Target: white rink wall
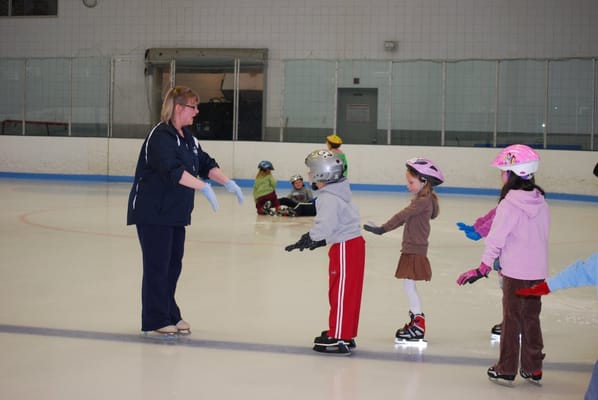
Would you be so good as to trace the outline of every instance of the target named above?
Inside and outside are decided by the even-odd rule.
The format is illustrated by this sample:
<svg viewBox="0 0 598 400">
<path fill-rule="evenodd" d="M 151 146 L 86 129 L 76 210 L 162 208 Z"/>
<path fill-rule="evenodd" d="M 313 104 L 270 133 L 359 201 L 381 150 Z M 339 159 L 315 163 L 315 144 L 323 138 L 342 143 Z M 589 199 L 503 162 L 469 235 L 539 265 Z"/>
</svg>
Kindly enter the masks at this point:
<svg viewBox="0 0 598 400">
<path fill-rule="evenodd" d="M 141 139 L 122 139 L 0 136 L 0 173 L 86 175 L 91 177 L 106 176 L 113 178 L 132 178 L 142 141 Z M 497 170 L 489 165 L 499 150 L 490 148 L 350 145 L 343 145 L 343 149 L 348 156 L 350 181 L 355 184 L 374 185 L 388 185 L 390 190 L 404 185 L 404 161 L 410 158 L 420 156 L 432 159 L 439 165 L 446 179 L 444 187 L 460 189 L 485 189 L 496 190 L 500 185 Z M 273 162 L 275 169 L 274 173 L 279 182 L 284 182 L 294 173 L 307 174 L 303 160 L 311 150 L 325 147 L 323 143 L 293 143 L 206 141 L 201 146 L 216 159 L 227 175 L 239 180 L 254 180 L 259 160 L 267 159 Z M 598 196 L 598 179 L 593 176 L 592 170 L 598 159 L 598 152 L 554 150 L 539 150 L 541 165 L 537 177 L 537 183 L 550 193 Z"/>
</svg>

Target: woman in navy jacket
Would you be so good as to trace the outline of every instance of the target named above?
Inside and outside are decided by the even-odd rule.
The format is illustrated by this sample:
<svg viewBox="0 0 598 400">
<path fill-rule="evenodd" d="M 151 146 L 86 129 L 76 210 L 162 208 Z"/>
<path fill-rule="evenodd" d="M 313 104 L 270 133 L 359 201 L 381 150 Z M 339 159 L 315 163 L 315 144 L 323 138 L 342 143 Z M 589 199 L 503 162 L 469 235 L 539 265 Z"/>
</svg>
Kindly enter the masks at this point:
<svg viewBox="0 0 598 400">
<path fill-rule="evenodd" d="M 142 329 L 144 333 L 154 332 L 164 335 L 173 335 L 179 333 L 190 333 L 190 325 L 183 319 L 175 298 L 177 282 L 181 272 L 185 238 L 185 227 L 191 223 L 191 215 L 194 205 L 195 190 L 200 190 L 210 203 L 214 211 L 218 210 L 217 199 L 209 183 L 204 181 L 208 178 L 224 185 L 227 190 L 237 196 L 239 203 L 243 202 L 243 195 L 238 185 L 221 171 L 216 161 L 200 148 L 199 143 L 186 127 L 192 124 L 198 112 L 199 96 L 188 87 L 176 86 L 166 94 L 161 111 L 161 121 L 150 131 L 141 148 L 128 204 L 127 225 L 136 225 L 143 257 L 142 302 Z"/>
</svg>

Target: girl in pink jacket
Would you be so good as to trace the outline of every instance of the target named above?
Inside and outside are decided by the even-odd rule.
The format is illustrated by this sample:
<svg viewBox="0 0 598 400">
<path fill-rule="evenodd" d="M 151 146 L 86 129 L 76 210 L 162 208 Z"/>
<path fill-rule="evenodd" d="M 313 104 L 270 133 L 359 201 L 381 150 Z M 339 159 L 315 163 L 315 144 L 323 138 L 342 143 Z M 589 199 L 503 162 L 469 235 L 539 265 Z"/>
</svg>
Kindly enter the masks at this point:
<svg viewBox="0 0 598 400">
<path fill-rule="evenodd" d="M 483 216 L 476 219 L 473 225 L 468 225 L 462 222 L 457 222 L 456 224 L 459 230 L 463 231 L 467 238 L 476 241 L 481 239 L 487 237 L 495 215 L 496 213 L 496 207 L 491 209 L 488 213 Z M 502 321 L 492 326 L 491 331 L 491 339 L 499 342 L 502 329 Z M 502 276 L 500 272 L 500 264 L 497 258 L 492 265 L 493 269 L 499 273 L 499 288 L 502 289 Z M 503 185 L 507 182 L 503 181 Z"/>
<path fill-rule="evenodd" d="M 500 169 L 506 181 L 501 191 L 500 200 L 489 232 L 485 242 L 485 247 L 479 267 L 465 272 L 459 276 L 456 282 L 460 285 L 474 282 L 490 273 L 492 263 L 499 257 L 503 279 L 503 321 L 500 348 L 500 356 L 498 362 L 487 370 L 487 375 L 491 380 L 513 382 L 518 371 L 522 377 L 537 383 L 542 379 L 543 341 L 539 317 L 541 309 L 541 297 L 523 297 L 515 295 L 517 290 L 530 287 L 543 281 L 548 275 L 548 239 L 550 223 L 550 216 L 548 206 L 544 198 L 544 190 L 535 183 L 534 174 L 538 170 L 539 156 L 535 151 L 526 145 L 510 145 L 502 151 L 492 164 Z"/>
</svg>

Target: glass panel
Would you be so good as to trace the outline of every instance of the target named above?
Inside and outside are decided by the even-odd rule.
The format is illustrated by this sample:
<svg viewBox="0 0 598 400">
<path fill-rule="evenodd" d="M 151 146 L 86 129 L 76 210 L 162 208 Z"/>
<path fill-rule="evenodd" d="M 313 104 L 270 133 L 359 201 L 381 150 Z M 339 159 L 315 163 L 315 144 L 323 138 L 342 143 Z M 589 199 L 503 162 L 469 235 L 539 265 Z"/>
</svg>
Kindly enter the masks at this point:
<svg viewBox="0 0 598 400">
<path fill-rule="evenodd" d="M 254 63 L 248 60 L 241 59 L 239 63 L 239 95 L 238 118 L 238 140 L 259 141 L 263 138 L 262 130 L 263 114 L 263 104 L 265 81 L 262 62 Z M 233 88 L 233 76 L 229 73 L 228 79 L 224 81 L 223 91 Z"/>
<path fill-rule="evenodd" d="M 543 134 L 544 128 L 546 72 L 546 62 L 531 60 L 511 60 L 499 62 L 499 95 L 497 141 L 497 147 L 502 147 L 515 143 L 522 143 L 538 148 L 542 148 L 544 144 Z"/>
<path fill-rule="evenodd" d="M 292 60 L 285 63 L 284 74 L 283 121 L 283 137 L 285 142 L 307 142 L 322 143 L 327 135 L 331 134 L 334 126 L 335 96 L 335 71 L 336 63 L 332 61 L 310 60 Z"/>
<path fill-rule="evenodd" d="M 339 61 L 338 89 L 352 89 L 356 91 L 358 96 L 349 101 L 345 110 L 337 109 L 338 117 L 342 117 L 344 112 L 347 118 L 360 117 L 353 114 L 359 110 L 367 113 L 367 118 L 360 123 L 348 121 L 344 125 L 340 119 L 336 128 L 345 143 L 358 144 L 387 144 L 389 81 L 389 75 L 390 63 L 385 61 Z M 343 99 L 337 99 L 337 105 L 341 105 Z M 360 116 L 365 117 L 366 113 Z"/>
<path fill-rule="evenodd" d="M 118 138 L 145 138 L 151 128 L 159 119 L 161 103 L 161 97 L 157 96 L 158 105 L 153 102 L 154 98 L 149 95 L 154 90 L 160 90 L 149 77 L 145 77 L 143 73 L 144 69 L 143 61 L 133 56 L 119 56 L 113 62 L 112 113 L 112 129 L 111 136 Z M 152 74 L 151 78 L 161 77 L 163 74 Z"/>
<path fill-rule="evenodd" d="M 72 126 L 71 128 L 72 136 L 89 136 L 108 137 L 109 100 L 110 59 L 105 58 L 82 58 L 73 60 L 72 69 L 72 83 L 73 87 L 72 100 Z"/>
<path fill-rule="evenodd" d="M 0 113 L 1 129 L 0 133 L 4 135 L 22 135 L 22 124 L 24 104 L 25 84 L 25 60 L 4 60 L 0 59 Z"/>
<path fill-rule="evenodd" d="M 416 62 L 398 62 L 393 64 L 392 103 L 392 131 L 391 144 L 441 146 L 442 105 L 442 63 L 434 62 L 418 61 Z"/>
<path fill-rule="evenodd" d="M 493 146 L 493 139 L 496 91 L 495 87 L 497 62 L 491 61 L 461 61 L 463 62 L 448 63 L 446 68 L 445 123 L 445 145 L 466 147 L 481 146 Z"/>
<path fill-rule="evenodd" d="M 25 134 L 36 136 L 69 136 L 70 100 L 70 61 L 66 59 L 32 59 L 27 61 L 26 68 L 25 123 Z"/>
<path fill-rule="evenodd" d="M 564 60 L 549 62 L 548 121 L 548 148 L 556 149 L 589 150 L 591 129 L 593 100 L 592 95 L 592 77 L 593 69 L 592 60 Z"/>
</svg>

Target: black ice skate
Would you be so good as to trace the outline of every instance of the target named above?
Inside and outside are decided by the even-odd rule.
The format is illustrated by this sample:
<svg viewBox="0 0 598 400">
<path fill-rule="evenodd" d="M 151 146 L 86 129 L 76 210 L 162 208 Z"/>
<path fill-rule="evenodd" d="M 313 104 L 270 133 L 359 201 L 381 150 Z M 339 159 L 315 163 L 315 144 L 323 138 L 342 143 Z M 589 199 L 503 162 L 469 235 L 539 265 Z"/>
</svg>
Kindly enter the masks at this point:
<svg viewBox="0 0 598 400">
<path fill-rule="evenodd" d="M 491 329 L 491 339 L 496 341 L 500 341 L 501 334 L 502 330 L 502 321 L 501 323 L 494 325 Z"/>
<path fill-rule="evenodd" d="M 356 343 L 354 339 L 343 339 L 343 340 L 347 346 L 351 349 L 357 348 L 356 347 Z M 328 330 L 323 330 L 320 336 L 322 338 L 327 338 L 328 336 Z M 315 341 L 317 338 L 317 336 L 314 340 L 314 344 L 316 343 Z"/>
<path fill-rule="evenodd" d="M 513 382 L 515 378 L 515 375 L 512 375 L 502 374 L 497 371 L 496 370 L 494 365 L 487 370 L 487 374 L 489 378 L 492 382 L 505 385 L 512 386 Z"/>
<path fill-rule="evenodd" d="M 520 370 L 520 374 L 522 378 L 531 383 L 541 386 L 542 372 L 542 370 L 538 370 L 530 373 L 523 370 Z"/>
<path fill-rule="evenodd" d="M 414 314 L 409 310 L 411 321 L 402 328 L 397 330 L 395 336 L 395 343 L 398 344 L 414 343 L 418 343 L 427 342 L 424 340 L 425 328 L 425 316 L 423 313 L 419 314 Z"/>
<path fill-rule="evenodd" d="M 314 339 L 314 345 L 313 350 L 322 353 L 334 355 L 341 355 L 346 356 L 351 355 L 351 351 L 349 347 L 345 341 L 341 339 L 326 337 L 328 336 L 319 336 Z"/>
</svg>

